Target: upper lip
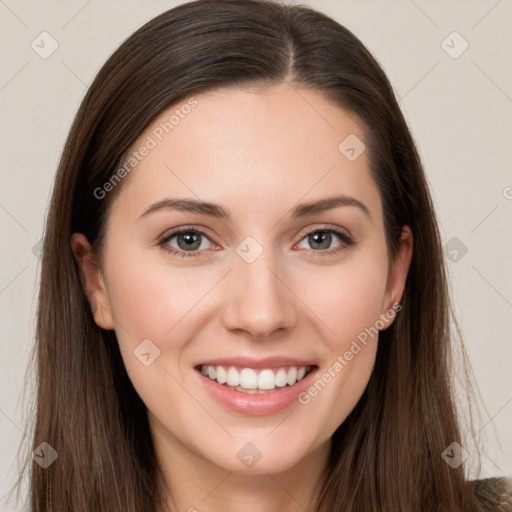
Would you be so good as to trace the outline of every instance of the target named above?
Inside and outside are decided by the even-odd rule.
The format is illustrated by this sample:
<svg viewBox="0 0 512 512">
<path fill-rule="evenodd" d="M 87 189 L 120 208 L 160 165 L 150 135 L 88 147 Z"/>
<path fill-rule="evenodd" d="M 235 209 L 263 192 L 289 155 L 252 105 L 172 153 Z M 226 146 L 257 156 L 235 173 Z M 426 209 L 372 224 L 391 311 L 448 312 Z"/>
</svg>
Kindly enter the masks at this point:
<svg viewBox="0 0 512 512">
<path fill-rule="evenodd" d="M 266 368 L 297 367 L 317 366 L 315 362 L 282 356 L 274 356 L 260 359 L 256 359 L 248 357 L 236 357 L 212 359 L 202 362 L 195 367 L 199 368 L 203 365 L 210 366 L 219 366 L 228 367 L 230 366 L 246 368 L 253 368 L 257 369 Z"/>
</svg>

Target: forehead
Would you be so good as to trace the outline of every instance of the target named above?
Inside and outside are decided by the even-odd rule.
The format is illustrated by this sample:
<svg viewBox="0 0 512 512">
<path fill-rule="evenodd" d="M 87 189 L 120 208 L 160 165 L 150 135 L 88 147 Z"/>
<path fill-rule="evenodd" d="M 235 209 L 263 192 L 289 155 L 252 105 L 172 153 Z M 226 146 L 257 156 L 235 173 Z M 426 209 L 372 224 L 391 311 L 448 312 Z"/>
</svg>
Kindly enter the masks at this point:
<svg viewBox="0 0 512 512">
<path fill-rule="evenodd" d="M 130 151 L 139 153 L 136 165 L 127 178 L 120 195 L 125 201 L 115 201 L 113 209 L 122 204 L 129 205 L 134 214 L 139 214 L 151 203 L 169 196 L 194 197 L 238 208 L 249 214 L 281 204 L 290 207 L 302 199 L 311 200 L 340 192 L 364 200 L 377 217 L 381 206 L 377 188 L 370 175 L 368 155 L 366 149 L 355 159 L 347 159 L 347 144 L 361 152 L 365 137 L 363 128 L 354 116 L 325 99 L 317 92 L 296 88 L 284 83 L 262 89 L 231 88 L 211 91 L 187 98 L 164 111 L 144 132 L 133 145 Z M 140 151 L 145 145 L 149 150 Z"/>
</svg>

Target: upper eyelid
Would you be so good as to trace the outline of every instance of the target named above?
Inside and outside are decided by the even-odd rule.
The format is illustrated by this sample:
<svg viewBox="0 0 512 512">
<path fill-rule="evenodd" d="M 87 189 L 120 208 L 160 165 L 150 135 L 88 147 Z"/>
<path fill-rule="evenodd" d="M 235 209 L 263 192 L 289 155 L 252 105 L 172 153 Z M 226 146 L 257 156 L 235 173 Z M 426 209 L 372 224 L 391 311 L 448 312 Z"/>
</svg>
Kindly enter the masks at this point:
<svg viewBox="0 0 512 512">
<path fill-rule="evenodd" d="M 208 228 L 201 226 L 198 227 L 194 226 L 188 226 L 186 225 L 182 227 L 173 228 L 164 232 L 158 239 L 163 240 L 168 239 L 177 235 L 184 232 L 196 232 L 211 239 L 213 237 L 209 233 L 210 230 Z"/>
<path fill-rule="evenodd" d="M 306 228 L 300 231 L 301 240 L 305 236 L 313 232 L 320 231 L 332 231 L 336 234 L 340 235 L 339 231 L 340 232 L 353 239 L 352 233 L 346 228 L 332 224 L 324 224 L 323 226 L 319 227 Z"/>
</svg>

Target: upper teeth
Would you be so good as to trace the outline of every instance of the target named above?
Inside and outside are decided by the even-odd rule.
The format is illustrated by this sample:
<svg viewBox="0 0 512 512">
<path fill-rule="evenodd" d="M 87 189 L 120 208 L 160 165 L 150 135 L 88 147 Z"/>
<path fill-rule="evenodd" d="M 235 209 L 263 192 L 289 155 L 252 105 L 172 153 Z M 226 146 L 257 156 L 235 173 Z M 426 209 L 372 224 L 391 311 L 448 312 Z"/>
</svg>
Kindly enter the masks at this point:
<svg viewBox="0 0 512 512">
<path fill-rule="evenodd" d="M 290 386 L 303 379 L 310 367 L 292 367 L 275 369 L 265 369 L 257 370 L 250 368 L 244 368 L 239 370 L 234 367 L 227 367 L 202 365 L 201 370 L 202 374 L 216 381 L 220 384 L 226 384 L 229 386 L 238 386 L 244 389 L 251 389 L 270 390 L 279 387 Z"/>
</svg>

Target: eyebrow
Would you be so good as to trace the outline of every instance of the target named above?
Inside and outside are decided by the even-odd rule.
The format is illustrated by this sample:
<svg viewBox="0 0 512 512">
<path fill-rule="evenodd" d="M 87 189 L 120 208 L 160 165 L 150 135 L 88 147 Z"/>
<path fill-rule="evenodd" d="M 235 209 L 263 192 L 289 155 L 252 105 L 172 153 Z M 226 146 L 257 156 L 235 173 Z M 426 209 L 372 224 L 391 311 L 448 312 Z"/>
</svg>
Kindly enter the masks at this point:
<svg viewBox="0 0 512 512">
<path fill-rule="evenodd" d="M 151 205 L 140 217 L 143 217 L 155 212 L 168 209 L 177 210 L 205 215 L 224 220 L 230 220 L 231 216 L 229 212 L 218 204 L 192 199 L 167 198 Z M 344 206 L 351 206 L 359 208 L 367 216 L 372 219 L 370 211 L 366 205 L 354 197 L 346 195 L 339 195 L 330 198 L 326 198 L 318 201 L 300 204 L 292 209 L 291 214 L 291 218 L 298 218 Z"/>
</svg>

